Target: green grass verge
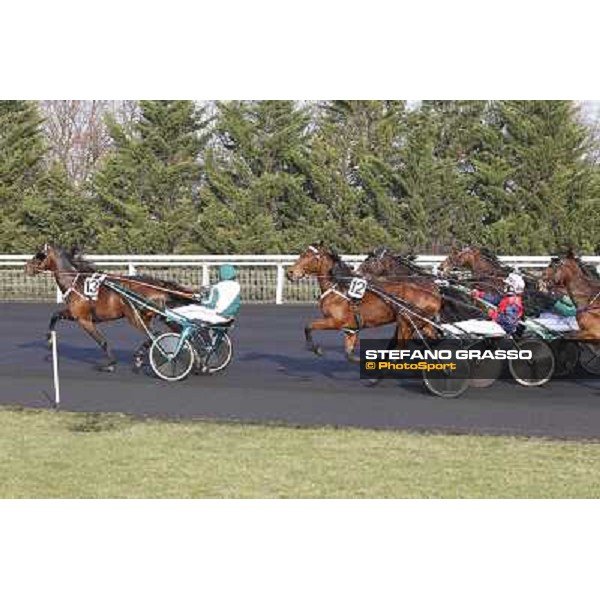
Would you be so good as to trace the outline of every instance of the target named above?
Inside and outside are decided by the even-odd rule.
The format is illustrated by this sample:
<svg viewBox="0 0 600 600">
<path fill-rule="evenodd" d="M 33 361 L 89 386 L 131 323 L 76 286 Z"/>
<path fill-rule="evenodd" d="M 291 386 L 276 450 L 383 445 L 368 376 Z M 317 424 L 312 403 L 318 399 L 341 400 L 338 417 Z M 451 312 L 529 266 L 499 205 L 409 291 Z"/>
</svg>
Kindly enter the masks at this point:
<svg viewBox="0 0 600 600">
<path fill-rule="evenodd" d="M 296 498 L 525 497 L 600 497 L 600 444 L 500 437 L 458 436 L 344 429 L 298 429 L 285 427 L 205 423 L 142 421 L 119 415 L 80 414 L 8 409 L 0 409 L 0 498 L 253 498 L 292 497 Z"/>
</svg>

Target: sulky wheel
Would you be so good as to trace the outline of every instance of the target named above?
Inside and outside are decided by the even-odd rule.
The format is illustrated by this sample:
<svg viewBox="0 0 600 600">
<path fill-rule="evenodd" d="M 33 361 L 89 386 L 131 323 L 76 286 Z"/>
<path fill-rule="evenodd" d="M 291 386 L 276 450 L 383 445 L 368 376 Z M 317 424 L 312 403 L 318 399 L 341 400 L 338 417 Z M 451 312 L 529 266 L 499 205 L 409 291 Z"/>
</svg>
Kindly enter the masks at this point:
<svg viewBox="0 0 600 600">
<path fill-rule="evenodd" d="M 151 367 L 155 374 L 160 378 L 167 381 L 178 381 L 183 379 L 188 376 L 194 365 L 195 359 L 195 354 L 190 342 L 186 340 L 181 343 L 181 338 L 180 334 L 169 332 L 158 336 L 153 342 L 149 351 L 149 359 Z"/>
<path fill-rule="evenodd" d="M 470 362 L 470 377 L 469 386 L 477 388 L 483 388 L 488 387 L 494 383 L 501 375 L 503 367 L 503 361 L 488 359 L 472 359 Z M 467 350 L 476 350 L 483 351 L 493 349 L 493 343 L 490 343 L 490 340 L 482 339 L 469 346 Z"/>
<path fill-rule="evenodd" d="M 580 359 L 580 349 L 577 343 L 570 341 L 562 342 L 552 343 L 555 359 L 555 369 L 554 376 L 561 377 L 567 376 L 573 373 Z"/>
<path fill-rule="evenodd" d="M 547 343 L 538 339 L 522 339 L 515 343 L 515 348 L 519 350 L 527 350 L 532 352 L 532 359 L 509 359 L 508 364 L 510 372 L 514 379 L 522 385 L 531 387 L 540 386 L 549 381 L 554 373 L 555 365 L 555 359 L 553 351 Z"/>
<path fill-rule="evenodd" d="M 596 376 L 600 375 L 600 343 L 596 342 L 583 342 L 579 344 L 579 361 L 582 368 L 589 373 Z"/>
<path fill-rule="evenodd" d="M 231 361 L 233 353 L 232 345 L 230 337 L 225 331 L 219 334 L 219 340 L 218 344 L 210 353 L 207 360 L 205 359 L 204 369 L 208 373 L 216 373 L 226 368 Z M 199 350 L 199 356 L 201 361 L 207 350 L 203 352 Z"/>
<path fill-rule="evenodd" d="M 233 350 L 231 339 L 226 331 L 217 331 L 209 328 L 205 328 L 198 331 L 193 338 L 193 344 L 197 355 L 198 373 L 216 373 L 226 368 L 232 360 Z"/>
<path fill-rule="evenodd" d="M 438 396 L 446 398 L 453 398 L 459 396 L 468 388 L 471 375 L 469 361 L 465 359 L 453 359 L 456 368 L 453 370 L 448 368 L 441 371 L 437 371 L 431 372 L 423 371 L 423 381 L 427 389 L 432 393 Z M 449 340 L 445 340 L 436 348 L 440 349 L 455 349 L 463 346 L 459 341 Z"/>
</svg>

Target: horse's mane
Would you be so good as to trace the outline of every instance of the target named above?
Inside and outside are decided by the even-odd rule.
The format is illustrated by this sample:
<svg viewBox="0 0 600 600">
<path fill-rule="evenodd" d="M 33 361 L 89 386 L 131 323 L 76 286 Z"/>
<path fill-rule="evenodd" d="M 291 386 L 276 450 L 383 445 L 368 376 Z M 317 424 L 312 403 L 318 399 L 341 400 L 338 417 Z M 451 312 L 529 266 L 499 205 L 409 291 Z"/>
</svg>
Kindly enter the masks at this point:
<svg viewBox="0 0 600 600">
<path fill-rule="evenodd" d="M 394 254 L 393 257 L 398 263 L 407 267 L 410 271 L 412 273 L 428 277 L 431 277 L 432 274 L 424 268 L 416 265 L 414 261 L 416 260 L 417 256 L 413 254 L 401 255 L 403 254 Z"/>
<path fill-rule="evenodd" d="M 384 253 L 391 258 L 400 266 L 408 268 L 410 273 L 427 277 L 431 277 L 431 273 L 424 268 L 415 264 L 415 261 L 418 255 L 411 253 L 404 254 L 392 250 L 384 246 L 379 246 L 370 252 L 367 256 L 369 258 L 379 258 Z"/>
<path fill-rule="evenodd" d="M 346 263 L 342 259 L 338 252 L 332 249 L 327 249 L 321 244 L 315 246 L 320 248 L 322 252 L 327 253 L 334 263 L 330 271 L 330 274 L 334 282 L 344 287 L 347 287 L 351 278 L 355 276 L 354 270 Z"/>
<path fill-rule="evenodd" d="M 74 250 L 76 249 L 70 251 L 63 248 L 59 248 L 59 250 L 62 254 L 64 258 L 70 262 L 79 272 L 84 273 L 93 273 L 99 271 L 98 267 L 92 262 L 83 258 L 81 250 Z"/>
<path fill-rule="evenodd" d="M 584 262 L 580 257 L 576 257 L 575 259 L 577 263 L 587 277 L 594 279 L 600 279 L 600 275 L 597 270 L 595 266 L 589 263 Z"/>
<path fill-rule="evenodd" d="M 481 255 L 484 258 L 495 266 L 507 272 L 510 271 L 510 267 L 509 267 L 501 262 L 493 251 L 487 247 L 478 248 Z"/>
</svg>

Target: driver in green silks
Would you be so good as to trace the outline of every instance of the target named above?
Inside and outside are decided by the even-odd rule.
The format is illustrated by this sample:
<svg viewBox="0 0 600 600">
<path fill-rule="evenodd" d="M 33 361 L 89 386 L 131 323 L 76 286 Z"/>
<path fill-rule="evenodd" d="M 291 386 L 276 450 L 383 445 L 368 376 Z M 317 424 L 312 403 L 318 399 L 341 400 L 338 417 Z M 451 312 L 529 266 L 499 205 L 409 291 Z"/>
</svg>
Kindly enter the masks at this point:
<svg viewBox="0 0 600 600">
<path fill-rule="evenodd" d="M 577 312 L 577 308 L 576 306 L 568 295 L 564 295 L 556 301 L 552 308 L 552 312 L 553 312 L 564 317 L 575 317 Z"/>
<path fill-rule="evenodd" d="M 565 294 L 554 303 L 549 311 L 542 312 L 534 321 L 551 330 L 559 332 L 577 331 L 579 328 L 576 318 L 577 308 L 569 296 Z"/>
<path fill-rule="evenodd" d="M 219 267 L 219 282 L 211 287 L 207 298 L 199 304 L 191 304 L 171 309 L 172 311 L 192 320 L 198 320 L 214 324 L 219 324 L 229 321 L 237 316 L 240 308 L 240 284 L 236 281 L 237 273 L 236 269 L 231 265 L 226 264 Z"/>
</svg>

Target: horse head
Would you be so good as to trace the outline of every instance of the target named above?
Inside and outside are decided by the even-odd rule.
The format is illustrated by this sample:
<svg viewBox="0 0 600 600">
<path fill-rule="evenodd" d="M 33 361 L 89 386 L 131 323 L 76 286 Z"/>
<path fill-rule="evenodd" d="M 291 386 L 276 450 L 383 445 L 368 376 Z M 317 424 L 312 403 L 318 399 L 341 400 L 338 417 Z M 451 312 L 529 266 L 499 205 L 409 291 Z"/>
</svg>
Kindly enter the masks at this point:
<svg viewBox="0 0 600 600">
<path fill-rule="evenodd" d="M 360 275 L 367 276 L 378 277 L 386 274 L 387 271 L 392 267 L 394 262 L 393 257 L 388 248 L 381 246 L 372 250 L 367 256 L 367 257 L 359 267 L 357 271 Z"/>
<path fill-rule="evenodd" d="M 321 243 L 309 245 L 300 255 L 296 261 L 287 271 L 286 275 L 289 281 L 297 281 L 305 276 L 314 275 L 324 275 L 330 270 L 334 263 L 336 255 L 325 247 L 322 241 Z"/>
<path fill-rule="evenodd" d="M 540 281 L 539 288 L 543 291 L 559 288 L 567 288 L 569 284 L 579 271 L 579 266 L 576 259 L 570 251 L 564 257 L 552 257 L 550 264 L 544 270 Z"/>
<path fill-rule="evenodd" d="M 25 267 L 25 273 L 30 276 L 33 276 L 45 271 L 56 271 L 58 268 L 58 261 L 59 251 L 58 247 L 51 243 L 46 243 L 37 251 L 31 259 L 26 262 Z"/>
<path fill-rule="evenodd" d="M 477 250 L 469 246 L 465 246 L 460 250 L 453 246 L 450 251 L 445 260 L 439 265 L 438 270 L 440 274 L 446 275 L 455 268 L 468 268 L 472 270 L 475 264 Z"/>
</svg>

